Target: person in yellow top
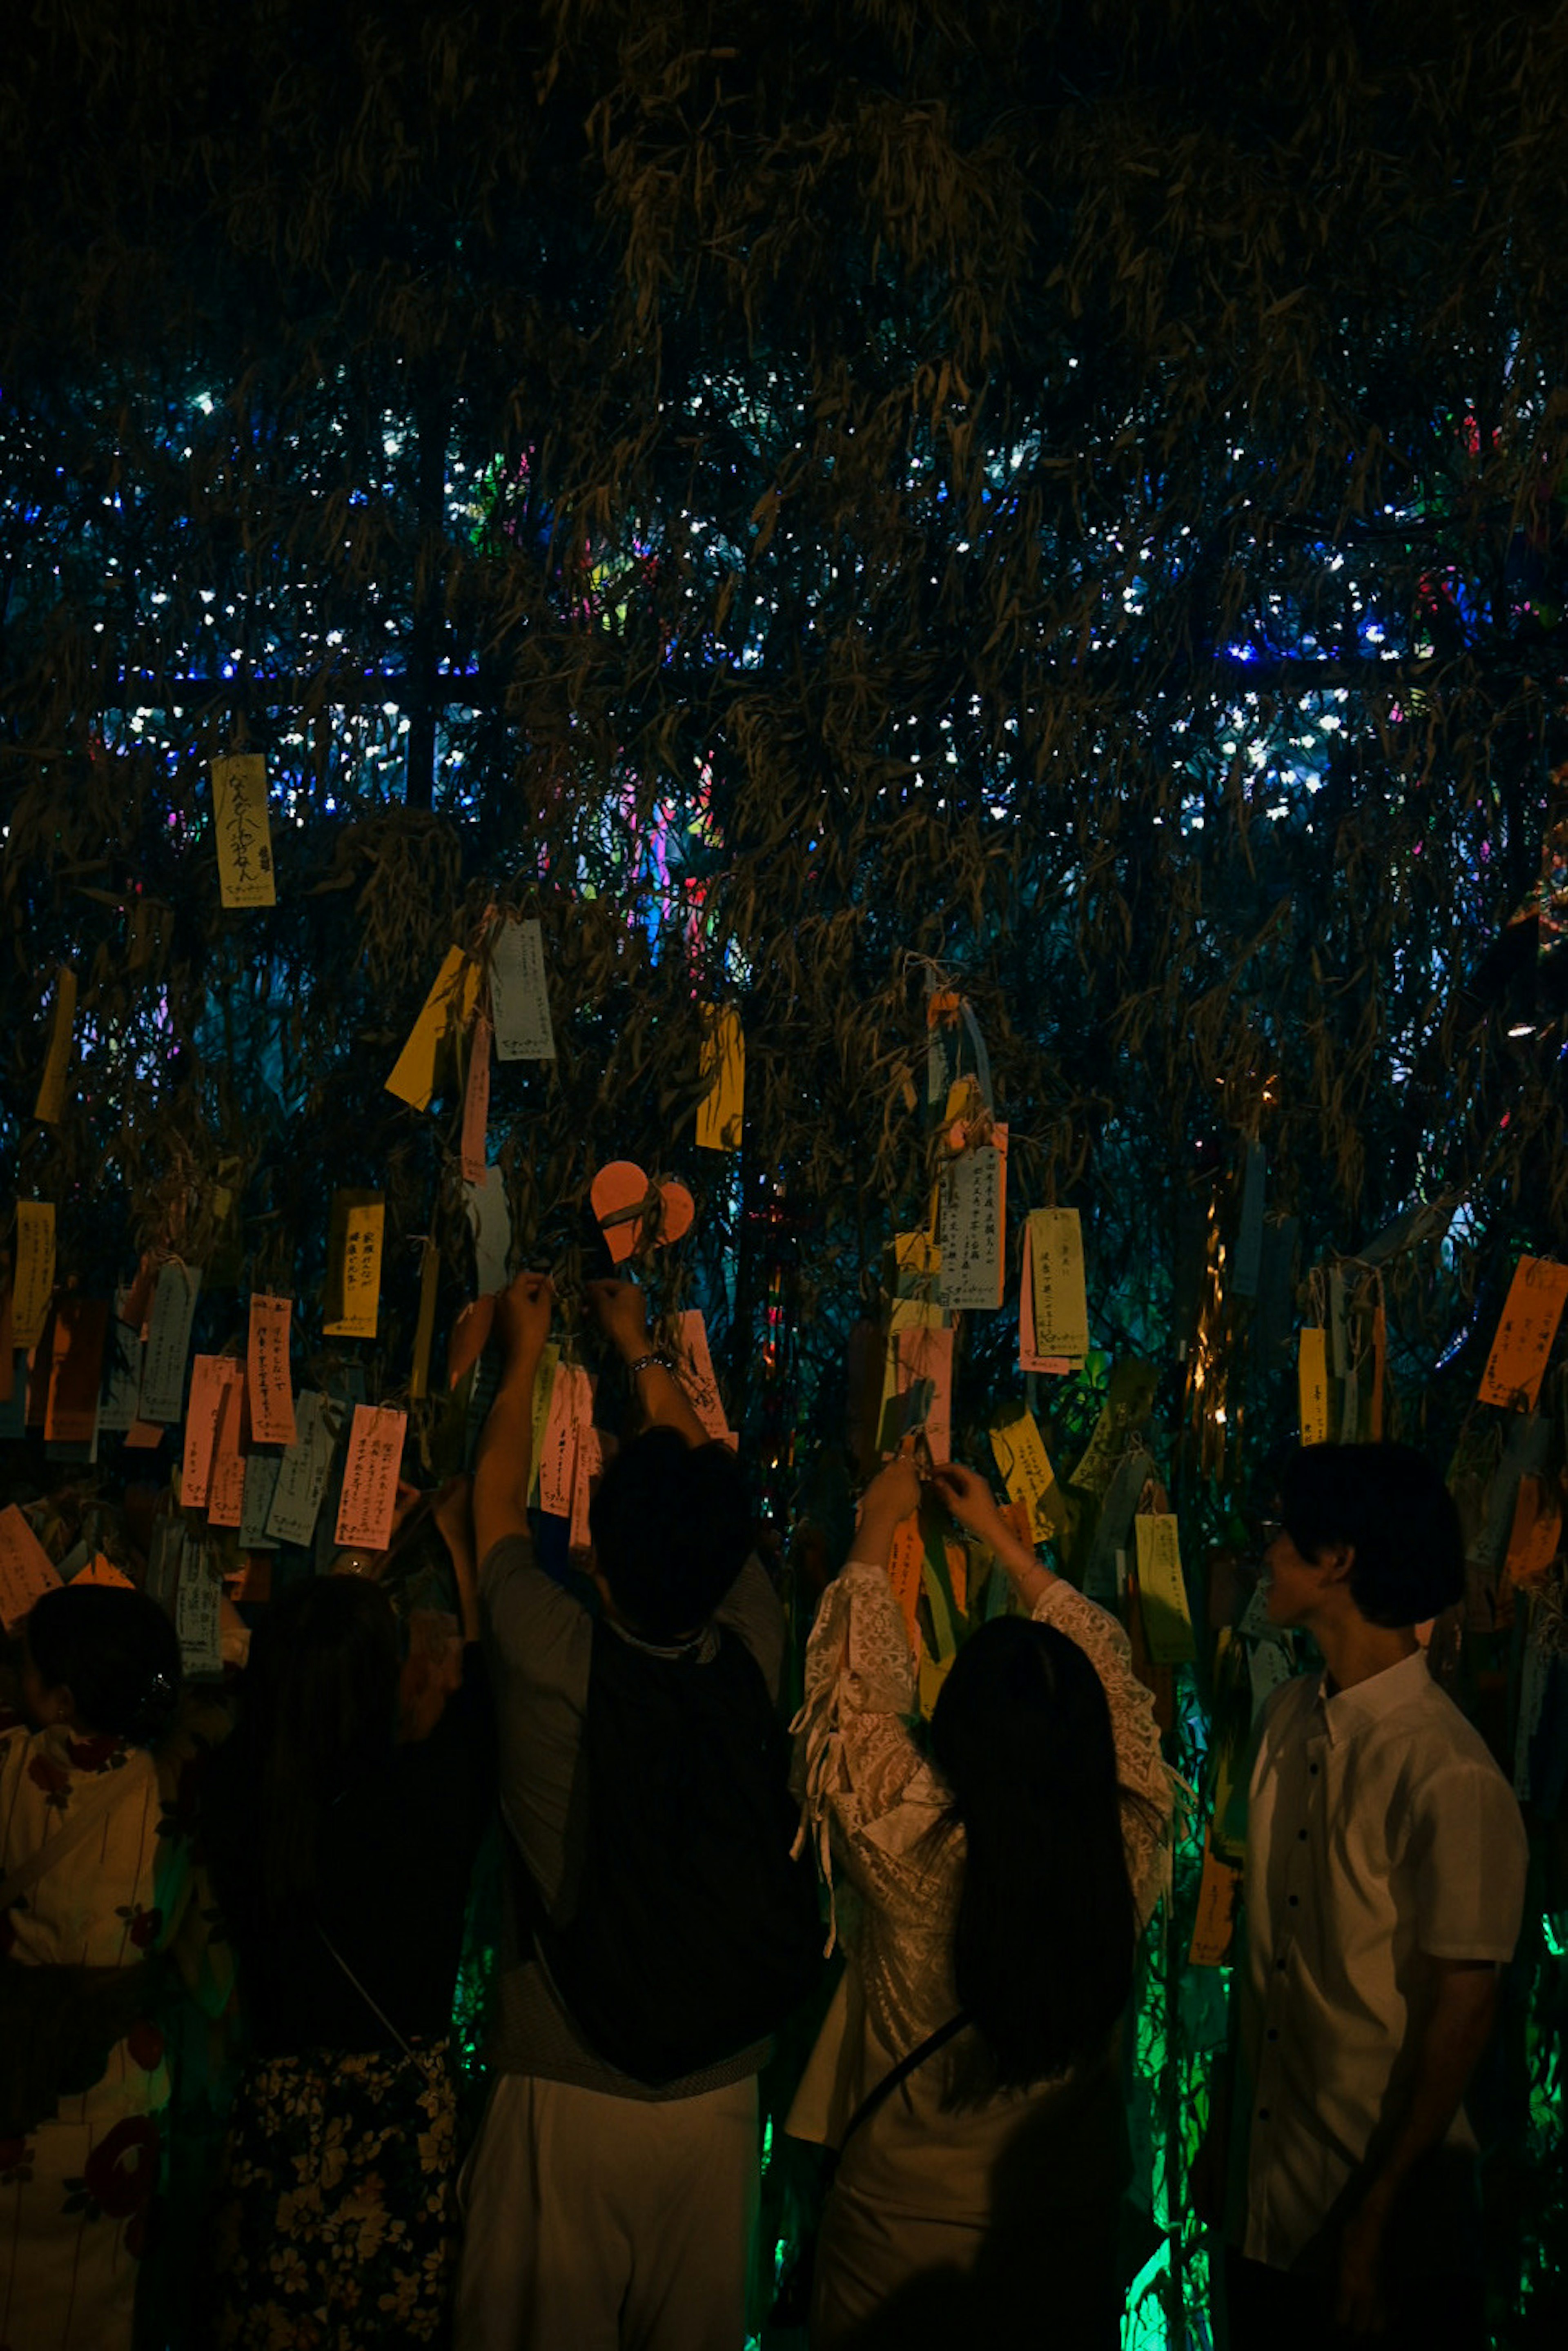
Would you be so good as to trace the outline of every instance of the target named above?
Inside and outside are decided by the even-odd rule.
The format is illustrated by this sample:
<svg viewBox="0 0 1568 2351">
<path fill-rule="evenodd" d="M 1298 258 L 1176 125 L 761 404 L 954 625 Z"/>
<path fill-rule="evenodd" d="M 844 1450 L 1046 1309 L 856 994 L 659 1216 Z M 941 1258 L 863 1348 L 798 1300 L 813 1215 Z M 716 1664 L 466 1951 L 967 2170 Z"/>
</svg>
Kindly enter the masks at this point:
<svg viewBox="0 0 1568 2351">
<path fill-rule="evenodd" d="M 9 2351 L 122 2351 L 131 2342 L 138 2267 L 161 2161 L 160 2117 L 171 2093 L 149 1962 L 178 1941 L 181 1970 L 213 2014 L 227 2001 L 221 1954 L 202 1943 L 188 1841 L 178 1832 L 175 1780 L 183 1757 L 168 1744 L 182 1698 L 178 1644 L 166 1614 L 138 1590 L 67 1585 L 37 1601 L 26 1624 L 23 1701 L 32 1720 L 0 1728 L 0 2339 Z"/>
</svg>

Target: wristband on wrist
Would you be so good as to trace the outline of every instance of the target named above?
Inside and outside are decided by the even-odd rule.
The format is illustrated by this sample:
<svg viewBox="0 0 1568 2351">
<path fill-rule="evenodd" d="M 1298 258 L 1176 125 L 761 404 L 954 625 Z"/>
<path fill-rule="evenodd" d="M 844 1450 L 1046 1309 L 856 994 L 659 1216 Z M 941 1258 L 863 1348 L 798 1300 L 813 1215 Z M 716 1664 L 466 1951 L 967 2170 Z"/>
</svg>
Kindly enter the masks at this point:
<svg viewBox="0 0 1568 2351">
<path fill-rule="evenodd" d="M 634 1378 L 646 1369 L 657 1366 L 673 1373 L 674 1367 L 670 1358 L 664 1352 L 654 1350 L 645 1353 L 628 1364 L 629 1374 Z"/>
</svg>

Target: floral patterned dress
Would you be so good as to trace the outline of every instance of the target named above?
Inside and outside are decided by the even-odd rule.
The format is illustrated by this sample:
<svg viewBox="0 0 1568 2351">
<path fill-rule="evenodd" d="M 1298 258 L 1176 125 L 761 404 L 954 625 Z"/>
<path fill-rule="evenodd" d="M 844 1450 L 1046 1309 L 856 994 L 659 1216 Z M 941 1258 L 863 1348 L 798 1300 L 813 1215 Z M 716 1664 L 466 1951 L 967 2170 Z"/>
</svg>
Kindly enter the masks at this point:
<svg viewBox="0 0 1568 2351">
<path fill-rule="evenodd" d="M 86 2091 L 62 2098 L 56 2114 L 22 2138 L 0 2143 L 0 2345 L 4 2351 L 120 2351 L 131 2343 L 138 2263 L 161 2168 L 160 2116 L 171 2095 L 162 2032 L 151 2019 L 139 2022 L 110 2050 L 102 2076 Z M 180 1827 L 176 1782 L 189 1753 L 172 1746 L 160 1761 L 118 1739 L 78 1737 L 62 1724 L 37 1731 L 18 1725 L 0 1729 L 0 1877 L 15 1870 L 69 1823 L 73 1803 L 109 1773 L 120 1791 L 92 1830 L 0 1916 L 0 1949 L 21 1964 L 130 1968 L 179 1938 L 181 1968 L 215 2013 L 227 1990 L 205 1957 L 193 1910 L 190 1845 Z"/>
</svg>

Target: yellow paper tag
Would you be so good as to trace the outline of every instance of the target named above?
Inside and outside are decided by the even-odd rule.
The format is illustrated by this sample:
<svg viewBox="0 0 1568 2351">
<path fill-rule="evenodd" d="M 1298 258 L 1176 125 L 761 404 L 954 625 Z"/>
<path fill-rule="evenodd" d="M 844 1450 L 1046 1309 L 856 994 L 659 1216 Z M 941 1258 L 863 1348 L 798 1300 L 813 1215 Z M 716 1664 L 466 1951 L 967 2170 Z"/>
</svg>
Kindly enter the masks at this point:
<svg viewBox="0 0 1568 2351">
<path fill-rule="evenodd" d="M 64 1113 L 65 1086 L 70 1054 L 78 990 L 77 976 L 68 965 L 58 968 L 49 1037 L 34 1115 L 40 1123 L 59 1124 Z"/>
<path fill-rule="evenodd" d="M 1521 1257 L 1516 1268 L 1479 1389 L 1480 1401 L 1507 1408 L 1522 1403 L 1533 1411 L 1568 1293 L 1568 1266 L 1542 1258 Z"/>
<path fill-rule="evenodd" d="M 1143 1513 L 1134 1518 L 1139 1592 L 1149 1653 L 1155 1664 L 1173 1665 L 1192 1661 L 1196 1655 L 1187 1596 L 1181 1567 L 1177 1522 L 1174 1513 Z"/>
<path fill-rule="evenodd" d="M 1090 1348 L 1081 1217 L 1076 1209 L 1031 1210 L 1028 1219 L 1033 1281 L 1034 1351 L 1039 1357 L 1082 1361 Z"/>
<path fill-rule="evenodd" d="M 559 1360 L 559 1347 L 549 1343 L 543 1350 L 536 1374 L 532 1407 L 529 1503 L 537 1503 L 538 1497 L 540 1459 Z"/>
<path fill-rule="evenodd" d="M 276 903 L 265 758 L 257 754 L 214 758 L 210 764 L 221 897 L 224 907 L 238 910 L 273 906 Z"/>
<path fill-rule="evenodd" d="M 56 1260 L 56 1221 L 54 1203 L 20 1201 L 18 1205 L 13 1303 L 13 1343 L 16 1348 L 33 1349 L 41 1338 L 53 1295 Z"/>
<path fill-rule="evenodd" d="M 1321 1327 L 1305 1327 L 1299 1335 L 1298 1379 L 1301 1443 L 1307 1445 L 1328 1441 L 1328 1381 L 1326 1332 Z"/>
<path fill-rule="evenodd" d="M 323 1326 L 325 1336 L 375 1338 L 378 1323 L 381 1264 L 384 1229 L 384 1203 L 381 1192 L 340 1191 L 334 1196 L 331 1222 L 328 1315 Z"/>
<path fill-rule="evenodd" d="M 728 1151 L 739 1150 L 743 1120 L 745 1077 L 745 1040 L 738 1012 L 734 1007 L 706 1008 L 701 1068 L 709 1088 L 698 1106 L 695 1138 L 698 1147 Z"/>
<path fill-rule="evenodd" d="M 1030 1541 L 1037 1542 L 1055 1531 L 1061 1521 L 1060 1498 L 1056 1493 L 1056 1479 L 1038 1426 L 1028 1408 L 1020 1408 L 991 1430 L 992 1449 L 1010 1499 L 1025 1510 L 1030 1530 Z"/>
<path fill-rule="evenodd" d="M 450 1039 L 466 1020 L 476 1003 L 480 978 L 479 967 L 458 946 L 448 950 L 404 1048 L 385 1083 L 385 1089 L 417 1110 L 426 1110 L 436 1086 L 440 1058 Z"/>
</svg>

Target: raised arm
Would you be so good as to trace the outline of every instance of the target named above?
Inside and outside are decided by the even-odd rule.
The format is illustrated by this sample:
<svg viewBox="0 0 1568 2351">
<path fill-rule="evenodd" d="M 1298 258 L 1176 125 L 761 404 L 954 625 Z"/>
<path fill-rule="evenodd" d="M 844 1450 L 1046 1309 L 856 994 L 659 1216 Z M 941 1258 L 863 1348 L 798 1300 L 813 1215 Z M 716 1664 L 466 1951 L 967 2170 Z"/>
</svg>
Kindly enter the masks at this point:
<svg viewBox="0 0 1568 2351">
<path fill-rule="evenodd" d="M 984 1479 L 959 1464 L 948 1464 L 936 1469 L 934 1480 L 956 1516 L 992 1547 L 1004 1567 L 1021 1606 L 1033 1617 L 1049 1622 L 1073 1640 L 1090 1658 L 1105 1691 L 1115 1747 L 1126 1863 L 1140 1923 L 1146 1924 L 1169 1878 L 1170 1825 L 1177 1782 L 1164 1762 L 1151 1695 L 1134 1672 L 1127 1635 L 1115 1618 L 1045 1567 L 1008 1525 Z"/>
<path fill-rule="evenodd" d="M 644 1293 L 629 1280 L 604 1279 L 586 1284 L 586 1295 L 600 1325 L 632 1374 L 634 1387 L 648 1425 L 672 1427 L 693 1447 L 707 1444 L 709 1438 L 667 1359 L 651 1345 Z"/>
<path fill-rule="evenodd" d="M 527 1272 L 517 1277 L 497 1298 L 493 1330 L 503 1356 L 500 1382 L 479 1440 L 473 1470 L 473 1516 L 476 1548 L 481 1562 L 503 1538 L 528 1531 L 527 1505 L 532 1468 L 532 1415 L 535 1381 L 550 1325 L 554 1295 L 549 1276 Z"/>
<path fill-rule="evenodd" d="M 985 1478 L 963 1464 L 951 1462 L 936 1467 L 932 1480 L 955 1517 L 989 1546 L 1006 1572 L 1020 1605 L 1031 1615 L 1039 1601 L 1061 1580 L 1040 1562 L 1031 1547 L 1021 1541 L 1004 1518 Z"/>
<path fill-rule="evenodd" d="M 433 1514 L 451 1560 L 457 1590 L 462 1633 L 465 1644 L 476 1643 L 480 1636 L 480 1625 L 472 1501 L 472 1481 L 466 1477 L 457 1476 L 446 1480 L 438 1493 Z"/>
</svg>

